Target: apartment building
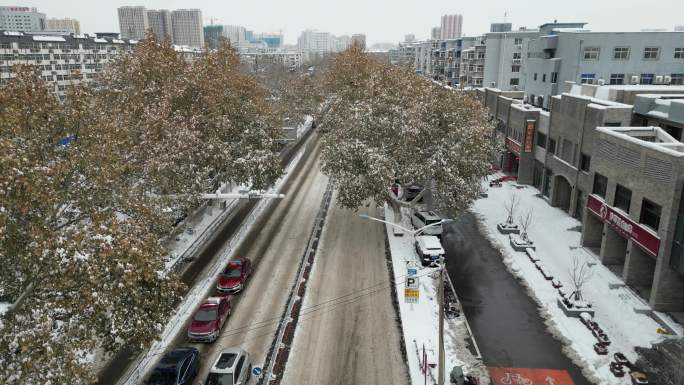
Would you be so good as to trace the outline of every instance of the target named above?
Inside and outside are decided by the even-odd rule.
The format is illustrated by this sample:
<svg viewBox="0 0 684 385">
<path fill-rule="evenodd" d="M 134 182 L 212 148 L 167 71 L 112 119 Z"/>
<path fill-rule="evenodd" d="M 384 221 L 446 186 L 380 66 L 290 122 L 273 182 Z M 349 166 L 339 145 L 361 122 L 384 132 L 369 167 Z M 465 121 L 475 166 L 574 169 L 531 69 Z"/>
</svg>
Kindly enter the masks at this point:
<svg viewBox="0 0 684 385">
<path fill-rule="evenodd" d="M 460 87 L 482 87 L 484 83 L 485 66 L 486 56 L 486 42 L 484 37 L 477 37 L 473 38 L 468 38 L 469 46 L 461 51 L 461 58 L 459 78 L 459 83 Z"/>
<path fill-rule="evenodd" d="M 132 52 L 137 42 L 129 40 L 108 39 L 77 35 L 71 36 L 56 36 L 30 35 L 19 32 L 1 31 L 0 36 L 0 84 L 5 84 L 13 77 L 12 68 L 16 64 L 34 65 L 39 71 L 41 78 L 49 83 L 57 95 L 63 96 L 68 86 L 82 82 L 92 81 L 97 73 L 109 62 L 122 52 Z"/>
<path fill-rule="evenodd" d="M 39 32 L 47 29 L 46 14 L 38 12 L 37 8 L 33 7 L 7 6 L 0 6 L 0 30 L 18 31 L 27 32 Z"/>
<path fill-rule="evenodd" d="M 452 14 L 450 15 L 444 15 L 441 17 L 441 21 L 439 33 L 439 38 L 444 40 L 449 39 L 456 39 L 462 37 L 462 30 L 463 16 L 459 14 Z"/>
<path fill-rule="evenodd" d="M 199 48 L 204 47 L 204 42 L 203 23 L 201 10 L 197 9 L 179 9 L 171 11 L 171 22 L 173 39 L 173 43 L 177 45 Z"/>
<path fill-rule="evenodd" d="M 353 34 L 351 37 L 351 43 L 354 44 L 358 44 L 365 48 L 366 46 L 366 35 L 364 34 Z"/>
<path fill-rule="evenodd" d="M 538 36 L 539 30 L 533 30 L 521 29 L 516 31 L 490 32 L 484 35 L 485 49 L 486 54 L 485 59 L 483 79 L 483 84 L 488 87 L 495 87 L 502 90 L 524 90 L 526 85 L 528 42 Z M 496 29 L 501 28 L 497 25 L 493 25 L 491 29 Z"/>
<path fill-rule="evenodd" d="M 171 12 L 167 10 L 148 10 L 146 11 L 148 23 L 148 28 L 156 35 L 158 39 L 174 42 L 173 26 L 172 25 Z"/>
<path fill-rule="evenodd" d="M 146 31 L 149 27 L 149 24 L 147 14 L 147 10 L 142 6 L 125 6 L 117 8 L 120 33 L 122 39 L 127 39 L 140 40 L 144 39 Z"/>
<path fill-rule="evenodd" d="M 522 91 L 509 92 L 493 89 L 484 89 L 484 100 L 493 118 L 497 120 L 497 131 L 504 136 L 506 149 L 500 160 L 504 170 L 517 174 L 519 183 L 535 185 L 549 203 L 582 221 L 582 245 L 591 251 L 657 310 L 684 311 L 684 207 L 681 203 L 684 179 L 684 146 L 677 138 L 684 128 L 684 86 L 636 85 L 597 85 L 566 83 L 561 95 L 552 96 L 550 111 L 524 103 Z"/>
<path fill-rule="evenodd" d="M 46 28 L 47 31 L 51 31 L 62 32 L 68 34 L 74 34 L 78 35 L 81 33 L 80 29 L 80 25 L 79 21 L 74 19 L 68 18 L 51 18 L 47 19 Z"/>
<path fill-rule="evenodd" d="M 591 32 L 583 29 L 585 23 L 563 25 L 547 24 L 540 26 L 540 36 L 529 42 L 525 90 L 527 98 L 532 104 L 545 108 L 550 108 L 551 96 L 559 94 L 565 81 L 572 81 L 578 83 L 619 85 L 626 84 L 684 84 L 684 32 Z"/>
<path fill-rule="evenodd" d="M 327 32 L 322 32 L 315 30 L 304 30 L 298 38 L 298 46 L 299 50 L 304 51 L 318 53 L 328 53 L 333 51 L 332 40 L 332 35 Z"/>
</svg>

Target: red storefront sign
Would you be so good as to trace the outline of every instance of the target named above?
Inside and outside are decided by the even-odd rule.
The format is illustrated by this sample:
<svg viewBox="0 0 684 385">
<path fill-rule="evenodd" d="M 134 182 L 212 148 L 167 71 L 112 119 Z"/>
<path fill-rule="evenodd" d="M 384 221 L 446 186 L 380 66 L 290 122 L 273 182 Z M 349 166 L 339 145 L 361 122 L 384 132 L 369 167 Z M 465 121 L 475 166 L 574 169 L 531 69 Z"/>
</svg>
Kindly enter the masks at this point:
<svg viewBox="0 0 684 385">
<path fill-rule="evenodd" d="M 520 154 L 520 144 L 514 141 L 509 138 L 506 138 L 506 148 L 511 152 L 519 156 Z"/>
<path fill-rule="evenodd" d="M 524 146 L 524 152 L 528 153 L 533 151 L 533 141 L 535 129 L 535 121 L 533 120 L 528 120 L 527 123 L 526 128 L 526 132 Z"/>
<path fill-rule="evenodd" d="M 592 194 L 588 196 L 587 203 L 587 208 L 618 233 L 624 237 L 630 239 L 653 257 L 657 257 L 659 252 L 660 238 L 655 235 L 650 231 L 610 206 L 609 206 L 601 199 Z"/>
</svg>

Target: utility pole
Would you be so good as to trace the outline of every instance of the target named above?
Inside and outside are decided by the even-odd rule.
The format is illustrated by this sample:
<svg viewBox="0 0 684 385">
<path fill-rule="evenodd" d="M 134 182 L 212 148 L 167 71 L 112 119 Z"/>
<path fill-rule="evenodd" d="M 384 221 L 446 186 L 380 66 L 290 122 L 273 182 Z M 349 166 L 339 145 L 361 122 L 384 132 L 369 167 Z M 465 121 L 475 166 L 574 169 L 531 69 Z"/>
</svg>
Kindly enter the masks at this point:
<svg viewBox="0 0 684 385">
<path fill-rule="evenodd" d="M 438 385 L 444 385 L 445 362 L 444 339 L 444 273 L 445 259 L 443 255 L 441 258 L 439 280 L 439 325 L 439 337 L 439 349 L 438 376 Z"/>
</svg>

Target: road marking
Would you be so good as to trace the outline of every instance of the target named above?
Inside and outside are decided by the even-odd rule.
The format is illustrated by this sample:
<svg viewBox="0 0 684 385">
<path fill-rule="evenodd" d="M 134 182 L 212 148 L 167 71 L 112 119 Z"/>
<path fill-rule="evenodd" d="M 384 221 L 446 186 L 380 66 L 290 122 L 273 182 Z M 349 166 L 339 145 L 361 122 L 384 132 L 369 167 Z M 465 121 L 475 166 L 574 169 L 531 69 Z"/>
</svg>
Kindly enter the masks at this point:
<svg viewBox="0 0 684 385">
<path fill-rule="evenodd" d="M 493 367 L 488 368 L 493 385 L 575 385 L 568 373 L 564 370 L 544 369 L 520 368 Z"/>
</svg>

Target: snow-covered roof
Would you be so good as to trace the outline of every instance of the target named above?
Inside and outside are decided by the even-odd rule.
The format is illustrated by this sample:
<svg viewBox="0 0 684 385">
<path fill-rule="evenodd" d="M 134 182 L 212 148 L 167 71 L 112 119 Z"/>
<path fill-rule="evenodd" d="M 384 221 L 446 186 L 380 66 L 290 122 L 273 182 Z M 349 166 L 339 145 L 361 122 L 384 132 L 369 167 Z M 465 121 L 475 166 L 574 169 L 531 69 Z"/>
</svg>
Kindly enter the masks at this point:
<svg viewBox="0 0 684 385">
<path fill-rule="evenodd" d="M 129 43 L 132 44 L 138 44 L 138 40 L 131 40 L 133 39 L 129 40 Z"/>
<path fill-rule="evenodd" d="M 596 127 L 597 131 L 638 145 L 644 147 L 675 157 L 680 158 L 684 158 L 684 144 L 675 139 L 660 127 L 653 126 L 647 127 Z"/>
<path fill-rule="evenodd" d="M 96 43 L 107 43 L 109 42 L 105 39 L 99 38 L 95 38 L 94 41 Z"/>
<path fill-rule="evenodd" d="M 114 39 L 113 38 L 112 43 L 119 44 L 124 44 L 126 43 L 122 40 L 118 39 Z"/>
<path fill-rule="evenodd" d="M 34 41 L 56 42 L 66 42 L 66 41 L 63 37 L 57 36 L 36 35 L 32 37 Z"/>
<path fill-rule="evenodd" d="M 23 36 L 24 34 L 23 32 L 15 31 L 4 31 L 4 35 L 7 36 Z"/>
</svg>

